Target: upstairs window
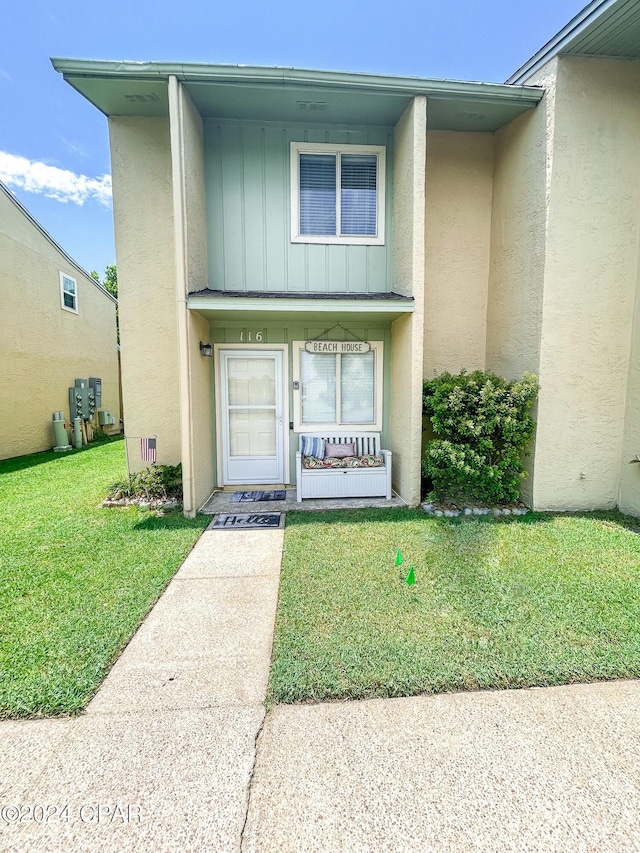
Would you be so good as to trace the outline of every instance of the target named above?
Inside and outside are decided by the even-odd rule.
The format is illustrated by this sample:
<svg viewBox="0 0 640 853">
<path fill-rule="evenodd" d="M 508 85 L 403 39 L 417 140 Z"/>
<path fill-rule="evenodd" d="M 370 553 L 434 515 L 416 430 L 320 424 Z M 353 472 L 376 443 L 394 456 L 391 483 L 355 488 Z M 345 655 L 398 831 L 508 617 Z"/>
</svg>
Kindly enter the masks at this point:
<svg viewBox="0 0 640 853">
<path fill-rule="evenodd" d="M 74 313 L 78 313 L 77 300 L 77 280 L 61 272 L 60 274 L 61 307 Z"/>
<path fill-rule="evenodd" d="M 291 164 L 292 210 L 291 233 L 292 242 L 313 243 L 337 243 L 375 245 L 384 245 L 384 207 L 385 147 L 304 143 L 292 142 L 291 147 Z"/>
</svg>

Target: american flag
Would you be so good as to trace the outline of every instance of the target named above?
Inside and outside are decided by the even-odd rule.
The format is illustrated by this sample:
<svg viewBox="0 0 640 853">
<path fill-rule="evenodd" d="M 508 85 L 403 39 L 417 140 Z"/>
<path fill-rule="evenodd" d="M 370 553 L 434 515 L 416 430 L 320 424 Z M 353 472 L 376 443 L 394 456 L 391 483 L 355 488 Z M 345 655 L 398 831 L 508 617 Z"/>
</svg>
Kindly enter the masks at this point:
<svg viewBox="0 0 640 853">
<path fill-rule="evenodd" d="M 150 437 L 148 438 L 141 438 L 141 460 L 154 463 L 156 462 L 156 437 Z"/>
</svg>

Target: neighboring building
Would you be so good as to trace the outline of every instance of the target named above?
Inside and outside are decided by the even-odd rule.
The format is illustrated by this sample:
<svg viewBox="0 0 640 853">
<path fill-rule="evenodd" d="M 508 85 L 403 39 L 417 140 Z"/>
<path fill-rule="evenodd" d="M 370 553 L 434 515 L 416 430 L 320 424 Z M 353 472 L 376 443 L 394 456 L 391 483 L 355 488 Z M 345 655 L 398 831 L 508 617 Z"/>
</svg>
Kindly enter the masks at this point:
<svg viewBox="0 0 640 853">
<path fill-rule="evenodd" d="M 284 69 L 175 64 L 53 60 L 65 79 L 109 117 L 123 354 L 123 391 L 131 468 L 141 468 L 140 437 L 156 437 L 158 461 L 183 464 L 185 512 L 194 513 L 215 485 L 291 482 L 298 433 L 315 429 L 379 431 L 394 455 L 394 488 L 411 505 L 420 501 L 422 379 L 449 370 L 486 368 L 513 378 L 528 370 L 539 374 L 538 430 L 524 497 L 538 509 L 613 507 L 640 513 L 640 465 L 627 464 L 640 450 L 640 358 L 638 290 L 640 203 L 640 61 L 612 58 L 618 44 L 609 38 L 607 59 L 549 53 L 516 81 L 501 85 Z M 581 27 L 590 26 L 588 47 L 597 46 L 600 13 L 607 31 L 615 13 L 637 28 L 640 6 L 622 0 L 593 3 L 572 25 L 579 51 Z M 367 355 L 315 355 L 305 352 L 305 342 L 327 338 L 369 341 Z M 202 356 L 200 343 L 213 344 L 214 360 Z"/>
<path fill-rule="evenodd" d="M 54 444 L 52 416 L 55 411 L 64 411 L 66 420 L 70 419 L 68 390 L 77 378 L 99 377 L 102 381 L 102 407 L 110 410 L 119 425 L 119 372 L 115 314 L 117 301 L 70 258 L 4 185 L 0 183 L 0 314 L 2 321 L 0 340 L 0 359 L 3 369 L 0 385 L 0 459 L 51 449 Z"/>
</svg>

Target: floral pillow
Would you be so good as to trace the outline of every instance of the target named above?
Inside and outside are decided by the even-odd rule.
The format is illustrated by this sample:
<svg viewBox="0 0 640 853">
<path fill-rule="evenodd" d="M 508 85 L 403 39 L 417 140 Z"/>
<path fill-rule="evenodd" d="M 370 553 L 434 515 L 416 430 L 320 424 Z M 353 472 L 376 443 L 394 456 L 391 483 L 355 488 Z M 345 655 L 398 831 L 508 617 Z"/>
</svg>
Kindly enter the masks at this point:
<svg viewBox="0 0 640 853">
<path fill-rule="evenodd" d="M 329 458 L 339 458 L 352 457 L 356 455 L 355 444 L 354 442 L 342 444 L 336 443 L 325 442 L 325 457 Z"/>
</svg>

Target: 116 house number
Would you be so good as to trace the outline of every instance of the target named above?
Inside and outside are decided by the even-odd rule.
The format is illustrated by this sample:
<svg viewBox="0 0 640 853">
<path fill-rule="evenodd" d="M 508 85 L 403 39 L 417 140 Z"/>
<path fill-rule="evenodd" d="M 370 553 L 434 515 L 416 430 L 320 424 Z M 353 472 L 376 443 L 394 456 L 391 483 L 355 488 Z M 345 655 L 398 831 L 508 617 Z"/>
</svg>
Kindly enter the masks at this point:
<svg viewBox="0 0 640 853">
<path fill-rule="evenodd" d="M 263 340 L 263 331 L 250 331 L 242 330 L 240 333 L 240 341 L 243 342 L 253 342 L 251 341 L 260 342 Z"/>
</svg>

